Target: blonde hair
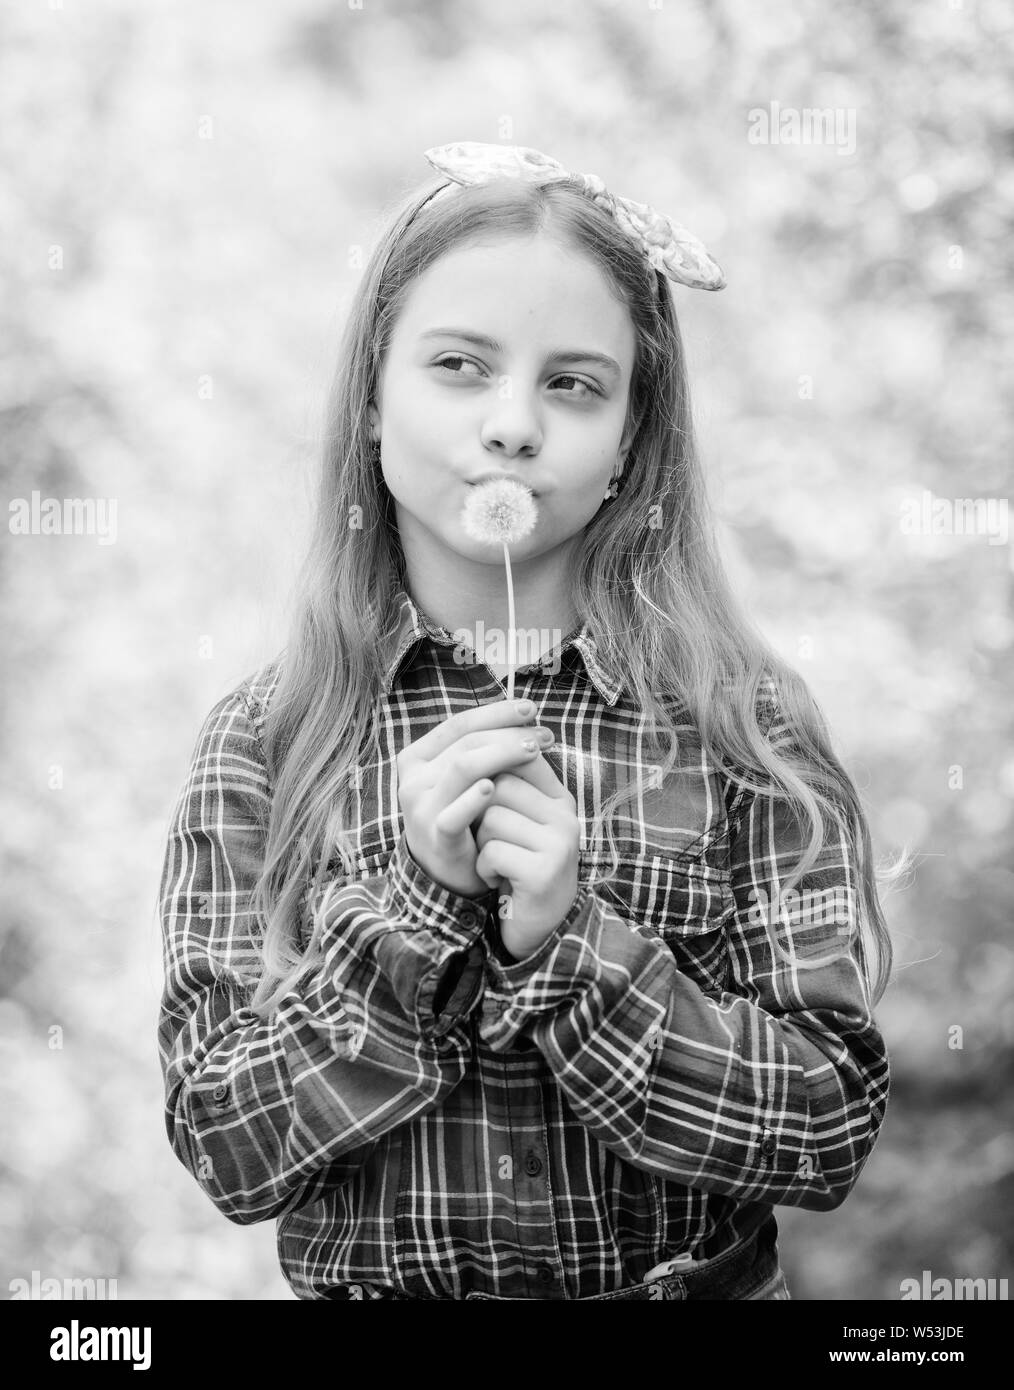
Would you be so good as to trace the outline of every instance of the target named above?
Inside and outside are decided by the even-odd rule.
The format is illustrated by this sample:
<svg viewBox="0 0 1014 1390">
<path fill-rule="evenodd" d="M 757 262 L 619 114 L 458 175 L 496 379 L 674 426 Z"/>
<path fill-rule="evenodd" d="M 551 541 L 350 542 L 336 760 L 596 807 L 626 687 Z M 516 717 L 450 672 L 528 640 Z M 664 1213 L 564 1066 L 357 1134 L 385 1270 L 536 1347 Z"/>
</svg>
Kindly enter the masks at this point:
<svg viewBox="0 0 1014 1390">
<path fill-rule="evenodd" d="M 379 647 L 398 619 L 393 598 L 406 573 L 391 501 L 369 433 L 367 413 L 406 291 L 441 255 L 469 241 L 547 232 L 593 259 L 629 309 L 637 342 L 626 421 L 636 429 L 618 496 L 589 521 L 572 562 L 572 601 L 589 623 L 604 659 L 629 677 L 630 691 L 664 747 L 661 776 L 674 769 L 679 755 L 674 708 L 689 714 L 709 758 L 741 787 L 783 802 L 801 829 L 802 851 L 783 894 L 813 866 L 830 830 L 845 838 L 855 870 L 860 929 L 856 942 L 868 988 L 876 1001 L 886 987 L 893 954 L 878 898 L 868 828 L 857 791 L 832 749 L 825 723 L 803 680 L 777 656 L 739 609 L 721 565 L 693 433 L 685 357 L 671 292 L 626 234 L 572 182 L 543 187 L 500 180 L 430 201 L 442 182 L 406 197 L 381 235 L 352 301 L 326 415 L 314 530 L 299 579 L 296 608 L 262 737 L 273 790 L 264 864 L 252 897 L 253 920 L 264 927 L 254 953 L 260 966 L 250 1007 L 264 1016 L 322 960 L 318 924 L 304 949 L 299 932 L 302 905 L 320 888 L 333 852 L 352 874 L 351 823 L 360 768 L 376 755 L 378 697 L 383 676 Z M 596 818 L 593 836 L 606 830 L 616 870 L 612 813 L 640 784 L 636 782 L 609 797 Z M 362 528 L 348 526 L 352 507 L 361 508 Z M 778 722 L 779 738 L 767 737 L 772 719 Z"/>
</svg>

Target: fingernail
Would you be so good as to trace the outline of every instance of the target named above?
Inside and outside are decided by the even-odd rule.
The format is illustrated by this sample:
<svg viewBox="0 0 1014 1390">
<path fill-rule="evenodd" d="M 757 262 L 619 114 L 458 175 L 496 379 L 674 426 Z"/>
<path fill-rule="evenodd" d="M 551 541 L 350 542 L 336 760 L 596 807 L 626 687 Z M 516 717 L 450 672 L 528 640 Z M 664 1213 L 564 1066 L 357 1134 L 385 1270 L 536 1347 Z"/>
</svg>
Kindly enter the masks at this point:
<svg viewBox="0 0 1014 1390">
<path fill-rule="evenodd" d="M 516 702 L 515 707 L 517 713 L 523 716 L 530 715 L 534 710 L 534 705 L 531 700 L 525 699 Z"/>
<path fill-rule="evenodd" d="M 551 730 L 544 728 L 540 728 L 536 734 L 537 741 L 544 746 L 548 746 L 555 741 L 555 736 Z"/>
</svg>

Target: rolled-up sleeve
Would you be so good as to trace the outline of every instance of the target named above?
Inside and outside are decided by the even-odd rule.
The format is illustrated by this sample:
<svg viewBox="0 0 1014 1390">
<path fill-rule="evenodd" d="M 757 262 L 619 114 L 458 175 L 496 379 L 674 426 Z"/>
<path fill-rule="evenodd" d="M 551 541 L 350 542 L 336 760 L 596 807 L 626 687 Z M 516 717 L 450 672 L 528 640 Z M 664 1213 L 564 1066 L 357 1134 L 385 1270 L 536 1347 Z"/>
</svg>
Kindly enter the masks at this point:
<svg viewBox="0 0 1014 1390">
<path fill-rule="evenodd" d="M 344 1184 L 360 1168 L 381 1136 L 440 1103 L 464 1075 L 471 1043 L 461 1023 L 476 997 L 478 962 L 468 970 L 470 934 L 439 918 L 440 896 L 429 900 L 434 916 L 428 924 L 410 913 L 403 887 L 413 873 L 399 860 L 395 879 L 386 874 L 329 891 L 321 941 L 323 965 L 287 994 L 267 1022 L 249 1008 L 253 970 L 260 967 L 250 898 L 264 860 L 270 794 L 264 756 L 243 688 L 217 702 L 205 722 L 171 820 L 159 894 L 165 972 L 158 1027 L 158 1046 L 164 1082 L 166 1128 L 173 1150 L 223 1214 L 240 1225 L 266 1220 L 318 1199 L 326 1190 Z M 445 967 L 456 971 L 457 989 L 442 989 L 452 1010 L 445 1015 L 432 1012 Z M 430 1027 L 421 1029 L 419 1010 L 429 1008 Z M 417 890 L 426 878 L 418 869 Z"/>
<path fill-rule="evenodd" d="M 484 947 L 483 932 L 489 894 L 480 899 L 465 898 L 433 880 L 413 857 L 402 832 L 382 877 L 344 886 L 338 880 L 325 887 L 314 908 L 314 921 L 320 920 L 333 943 L 336 983 L 377 969 L 383 975 L 387 986 L 422 1035 L 440 1036 L 466 1020 L 477 1003 L 483 984 Z"/>
<path fill-rule="evenodd" d="M 840 1204 L 854 1185 L 875 1143 L 888 1104 L 889 1066 L 885 1044 L 873 1017 L 859 937 L 855 866 L 846 836 L 829 829 L 818 859 L 789 896 L 778 896 L 802 847 L 798 826 L 782 805 L 763 795 L 743 794 L 729 825 L 729 861 L 735 908 L 725 924 L 730 965 L 726 990 L 708 994 L 679 969 L 665 942 L 650 927 L 629 920 L 585 885 L 555 932 L 531 958 L 506 966 L 491 957 L 479 1031 L 492 1049 L 506 1051 L 524 1034 L 541 1050 L 577 1118 L 604 1144 L 631 1164 L 685 1185 L 745 1200 L 829 1210 Z M 771 723 L 772 741 L 784 735 L 784 726 Z"/>
</svg>

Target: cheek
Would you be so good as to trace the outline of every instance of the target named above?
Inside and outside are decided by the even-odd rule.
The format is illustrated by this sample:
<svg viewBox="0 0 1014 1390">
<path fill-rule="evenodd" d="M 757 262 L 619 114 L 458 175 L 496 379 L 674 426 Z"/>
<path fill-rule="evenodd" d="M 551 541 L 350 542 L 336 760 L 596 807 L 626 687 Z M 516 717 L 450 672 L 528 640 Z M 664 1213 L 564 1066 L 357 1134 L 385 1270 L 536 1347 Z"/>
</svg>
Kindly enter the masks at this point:
<svg viewBox="0 0 1014 1390">
<path fill-rule="evenodd" d="M 408 491 L 406 484 L 407 472 L 401 464 L 397 449 L 385 439 L 382 458 L 382 474 L 385 484 L 392 495 L 399 500 L 404 499 Z"/>
<path fill-rule="evenodd" d="M 583 530 L 592 519 L 602 504 L 602 495 L 605 490 L 605 483 L 600 489 L 589 485 L 565 493 L 561 491 L 554 493 L 551 506 L 544 510 L 540 530 L 542 545 L 550 547 L 565 542 Z"/>
<path fill-rule="evenodd" d="M 585 458 L 579 480 L 560 494 L 561 503 L 572 511 L 575 515 L 579 513 L 586 518 L 597 511 L 613 471 L 614 456 L 603 453 L 597 460 L 591 463 Z"/>
<path fill-rule="evenodd" d="M 393 439 L 388 444 L 386 435 L 382 463 L 382 475 L 388 491 L 402 512 L 423 522 L 431 530 L 443 533 L 449 525 L 455 503 L 453 493 L 445 474 L 435 463 L 429 460 L 413 445 L 410 449 Z"/>
<path fill-rule="evenodd" d="M 404 486 L 418 491 L 423 484 L 432 487 L 438 473 L 446 472 L 448 451 L 446 435 L 441 433 L 439 423 L 430 412 L 410 412 L 386 422 L 383 441 L 383 457 L 385 473 L 389 471 Z"/>
<path fill-rule="evenodd" d="M 382 474 L 390 491 L 400 498 L 418 498 L 428 491 L 432 493 L 434 482 L 432 457 L 420 439 L 418 430 L 406 429 L 389 421 L 383 435 L 381 459 Z"/>
</svg>

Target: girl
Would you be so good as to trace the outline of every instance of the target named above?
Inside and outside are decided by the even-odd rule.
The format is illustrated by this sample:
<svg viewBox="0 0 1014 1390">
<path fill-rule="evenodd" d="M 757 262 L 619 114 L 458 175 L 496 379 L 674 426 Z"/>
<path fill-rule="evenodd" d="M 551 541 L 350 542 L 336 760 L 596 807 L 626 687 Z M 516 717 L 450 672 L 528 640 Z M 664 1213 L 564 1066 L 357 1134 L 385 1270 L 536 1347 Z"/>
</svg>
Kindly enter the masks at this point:
<svg viewBox="0 0 1014 1390">
<path fill-rule="evenodd" d="M 173 817 L 161 887 L 166 973 L 159 1032 L 170 1144 L 222 1213 L 241 1225 L 275 1217 L 282 1272 L 301 1299 L 786 1299 L 773 1206 L 831 1210 L 846 1199 L 872 1150 L 886 1110 L 889 1061 L 872 1013 L 891 965 L 864 814 L 806 687 L 749 626 L 732 599 L 716 555 L 693 437 L 684 355 L 669 283 L 721 289 L 721 271 L 682 227 L 531 150 L 465 144 L 427 153 L 445 177 L 407 200 L 378 243 L 351 308 L 328 424 L 319 510 L 298 615 L 285 652 L 213 706 Z M 538 522 L 512 549 L 517 612 L 536 635 L 514 700 L 504 700 L 506 601 L 502 547 L 472 538 L 460 519 L 470 489 L 489 478 L 513 478 L 531 494 Z"/>
</svg>

